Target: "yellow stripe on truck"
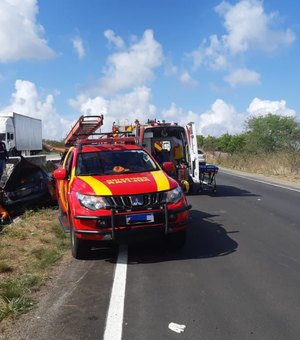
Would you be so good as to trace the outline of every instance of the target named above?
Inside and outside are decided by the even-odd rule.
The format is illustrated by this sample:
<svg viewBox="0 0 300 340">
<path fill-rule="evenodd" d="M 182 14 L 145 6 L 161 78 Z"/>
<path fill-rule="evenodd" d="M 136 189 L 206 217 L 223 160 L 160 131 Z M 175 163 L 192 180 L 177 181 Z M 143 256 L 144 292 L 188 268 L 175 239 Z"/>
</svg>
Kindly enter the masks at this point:
<svg viewBox="0 0 300 340">
<path fill-rule="evenodd" d="M 170 185 L 169 181 L 167 177 L 163 172 L 164 171 L 153 171 L 151 173 L 154 178 L 157 185 L 157 190 L 160 191 L 168 190 L 170 189 Z"/>
<path fill-rule="evenodd" d="M 110 189 L 104 184 L 93 177 L 91 176 L 79 176 L 80 179 L 85 182 L 91 187 L 92 187 L 95 192 L 96 195 L 112 195 L 112 193 Z"/>
</svg>

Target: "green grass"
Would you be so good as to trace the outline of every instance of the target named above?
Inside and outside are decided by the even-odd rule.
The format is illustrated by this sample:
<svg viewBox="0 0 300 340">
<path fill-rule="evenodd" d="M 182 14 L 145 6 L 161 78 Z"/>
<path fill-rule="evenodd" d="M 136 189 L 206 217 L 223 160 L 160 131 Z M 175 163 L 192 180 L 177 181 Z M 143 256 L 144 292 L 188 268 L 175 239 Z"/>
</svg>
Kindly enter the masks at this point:
<svg viewBox="0 0 300 340">
<path fill-rule="evenodd" d="M 33 287 L 40 283 L 40 279 L 38 276 L 32 275 L 24 275 L 18 278 L 6 280 L 0 283 L 0 296 L 3 297 L 10 299 L 16 297 L 20 297 L 23 293 L 27 293 L 30 292 Z"/>
<path fill-rule="evenodd" d="M 4 320 L 8 322 L 19 315 L 27 312 L 36 305 L 35 294 L 51 275 L 52 270 L 59 262 L 69 248 L 69 237 L 62 230 L 58 223 L 58 208 L 50 208 L 34 211 L 28 211 L 15 222 L 5 226 L 0 234 L 0 321 Z"/>
<path fill-rule="evenodd" d="M 5 318 L 18 316 L 18 315 L 26 313 L 34 307 L 35 303 L 32 299 L 23 296 L 15 297 L 10 299 L 3 297 L 0 296 L 0 321 L 4 320 Z"/>
<path fill-rule="evenodd" d="M 39 247 L 41 248 L 36 248 L 31 251 L 35 258 L 31 265 L 32 267 L 37 269 L 44 270 L 52 266 L 60 259 L 62 255 L 60 251 L 54 248 L 55 249 L 50 249 Z"/>
<path fill-rule="evenodd" d="M 28 237 L 28 232 L 27 234 L 26 229 L 24 229 L 21 223 L 16 228 L 16 226 L 12 224 L 5 227 L 3 231 L 3 232 L 7 238 L 11 238 L 13 239 L 15 238 L 20 239 L 24 239 Z"/>
<path fill-rule="evenodd" d="M 10 317 L 14 317 L 24 313 L 30 310 L 35 304 L 34 300 L 26 295 L 31 293 L 31 290 L 35 287 L 40 283 L 40 279 L 35 276 L 25 276 L 15 279 L 7 280 L 0 283 L 0 321 L 6 318 Z"/>
</svg>

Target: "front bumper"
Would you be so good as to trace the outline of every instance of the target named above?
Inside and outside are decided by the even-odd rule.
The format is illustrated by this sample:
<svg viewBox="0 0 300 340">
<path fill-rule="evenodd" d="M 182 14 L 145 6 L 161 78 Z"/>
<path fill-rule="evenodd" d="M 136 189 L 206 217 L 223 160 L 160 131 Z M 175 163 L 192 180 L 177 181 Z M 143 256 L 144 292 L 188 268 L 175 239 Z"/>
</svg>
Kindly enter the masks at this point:
<svg viewBox="0 0 300 340">
<path fill-rule="evenodd" d="M 98 240 L 115 240 L 117 236 L 123 233 L 138 231 L 141 232 L 144 230 L 161 230 L 166 234 L 171 233 L 185 229 L 190 222 L 188 211 L 193 207 L 189 204 L 173 209 L 167 209 L 167 204 L 163 204 L 157 209 L 153 209 L 134 211 L 119 211 L 116 209 L 111 209 L 108 215 L 95 216 L 87 215 L 74 215 L 73 225 L 77 237 L 82 238 Z M 150 217 L 148 221 L 137 221 L 136 217 L 141 217 L 139 216 Z"/>
</svg>

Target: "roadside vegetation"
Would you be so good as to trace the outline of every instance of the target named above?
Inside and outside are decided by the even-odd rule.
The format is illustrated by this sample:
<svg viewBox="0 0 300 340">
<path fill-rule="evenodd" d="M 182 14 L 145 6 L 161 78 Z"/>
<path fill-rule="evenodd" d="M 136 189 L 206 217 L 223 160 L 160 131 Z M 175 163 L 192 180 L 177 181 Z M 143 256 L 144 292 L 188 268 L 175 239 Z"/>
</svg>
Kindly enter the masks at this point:
<svg viewBox="0 0 300 340">
<path fill-rule="evenodd" d="M 12 223 L 3 227 L 0 233 L 0 313 L 1 333 L 5 328 L 6 322 L 11 321 L 19 315 L 27 312 L 34 307 L 37 302 L 35 298 L 36 294 L 49 278 L 54 267 L 61 259 L 69 245 L 68 236 L 64 233 L 59 225 L 57 208 L 50 208 L 37 211 L 28 211 L 22 216 L 18 218 Z"/>
<path fill-rule="evenodd" d="M 63 148 L 65 146 L 64 144 L 64 140 L 59 141 L 55 140 L 43 139 L 43 144 L 45 145 L 49 145 L 53 147 L 59 147 Z"/>
<path fill-rule="evenodd" d="M 294 117 L 290 117 L 268 114 L 267 116 L 251 117 L 245 124 L 245 132 L 238 135 L 231 135 L 227 133 L 218 138 L 210 136 L 206 137 L 201 136 L 197 136 L 198 144 L 207 154 L 207 162 L 214 163 L 218 165 L 238 170 L 267 175 L 294 181 L 300 181 L 300 124 Z"/>
</svg>

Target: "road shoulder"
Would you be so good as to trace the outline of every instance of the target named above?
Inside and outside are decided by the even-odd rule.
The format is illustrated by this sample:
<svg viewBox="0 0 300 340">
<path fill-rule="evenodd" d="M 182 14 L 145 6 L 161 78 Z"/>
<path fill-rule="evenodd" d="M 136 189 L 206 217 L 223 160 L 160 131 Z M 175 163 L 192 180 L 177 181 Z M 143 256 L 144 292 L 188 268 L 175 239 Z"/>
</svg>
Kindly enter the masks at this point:
<svg viewBox="0 0 300 340">
<path fill-rule="evenodd" d="M 252 173 L 221 167 L 219 167 L 219 172 L 221 172 L 235 175 L 250 179 L 276 185 L 287 188 L 300 190 L 300 180 L 298 181 L 294 181 L 282 178 L 270 176 L 267 176 L 262 174 L 258 174 Z"/>
</svg>

